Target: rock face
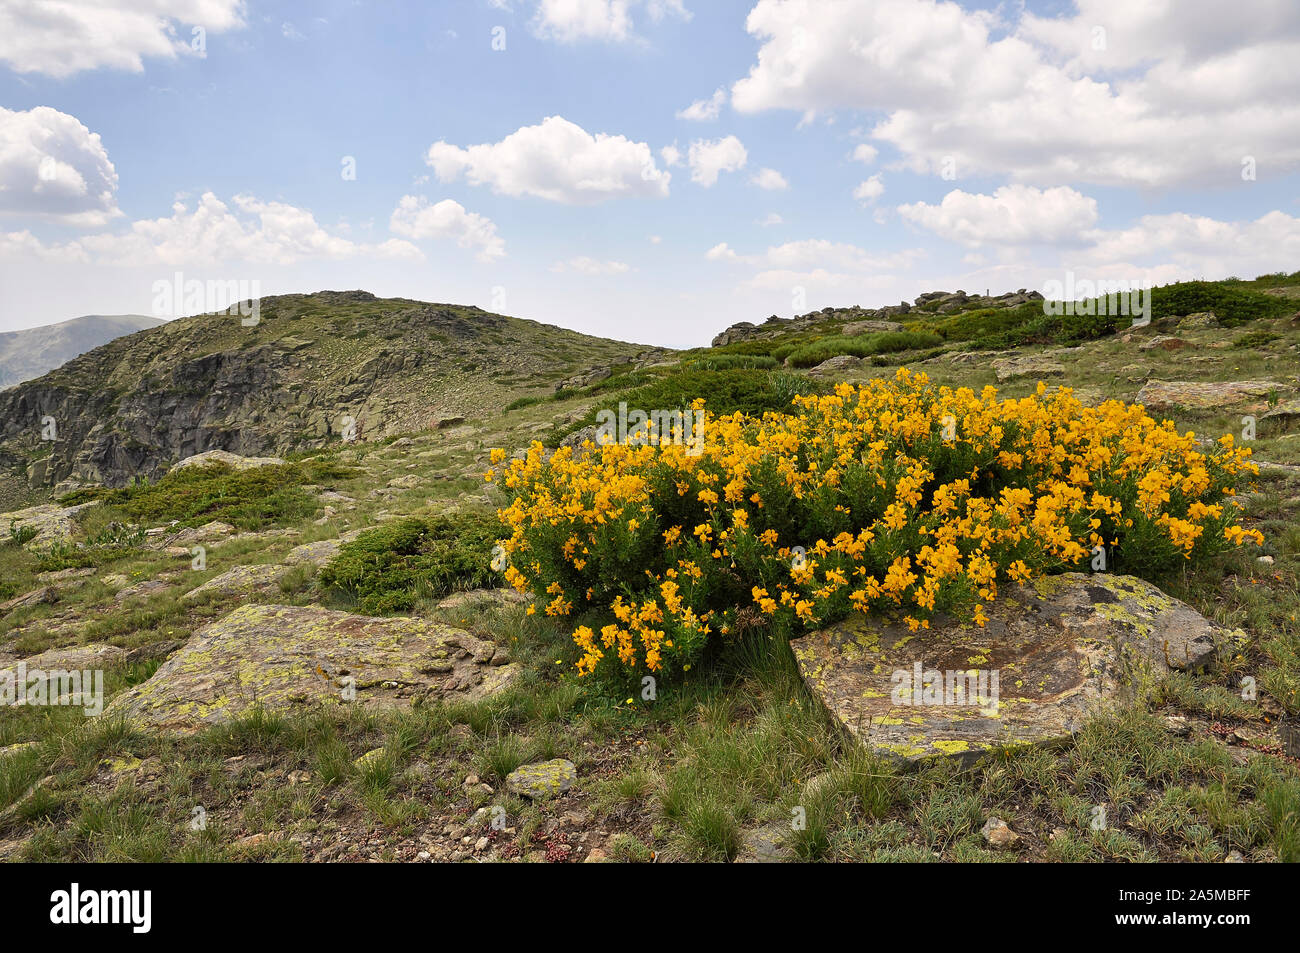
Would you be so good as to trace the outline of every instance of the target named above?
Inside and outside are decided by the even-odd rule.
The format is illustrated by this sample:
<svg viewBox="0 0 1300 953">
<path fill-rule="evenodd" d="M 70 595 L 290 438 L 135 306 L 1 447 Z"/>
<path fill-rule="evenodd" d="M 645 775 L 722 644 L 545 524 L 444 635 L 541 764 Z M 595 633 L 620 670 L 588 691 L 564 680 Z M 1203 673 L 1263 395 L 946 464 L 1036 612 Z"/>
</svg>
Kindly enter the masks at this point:
<svg viewBox="0 0 1300 953">
<path fill-rule="evenodd" d="M 1266 380 L 1254 380 L 1231 382 L 1185 382 L 1152 380 L 1145 384 L 1135 398 L 1135 402 L 1144 405 L 1148 410 L 1166 411 L 1179 407 L 1202 409 L 1233 406 L 1242 409 L 1266 409 L 1269 396 L 1291 390 L 1288 385 Z"/>
<path fill-rule="evenodd" d="M 512 793 L 535 800 L 539 800 L 557 796 L 569 790 L 577 778 L 575 765 L 568 760 L 558 759 L 523 766 L 510 773 L 506 780 L 507 789 Z"/>
<path fill-rule="evenodd" d="M 1036 580 L 1034 585 L 1007 589 L 990 610 L 985 628 L 935 620 L 931 629 L 912 634 L 899 622 L 860 614 L 791 643 L 804 681 L 849 732 L 878 752 L 909 761 L 950 754 L 971 762 L 996 747 L 1055 742 L 1069 737 L 1090 715 L 1132 700 L 1169 670 L 1197 669 L 1210 661 L 1223 630 L 1182 603 L 1134 576 L 1071 573 Z"/>
<path fill-rule="evenodd" d="M 843 335 L 852 336 L 890 332 L 899 332 L 904 330 L 904 325 L 897 322 L 878 320 L 867 320 L 848 323 L 842 330 Z"/>
<path fill-rule="evenodd" d="M 498 646 L 449 626 L 412 618 L 372 618 L 316 608 L 246 605 L 199 631 L 147 681 L 116 698 L 106 711 L 122 714 L 134 722 L 182 732 L 229 720 L 259 704 L 273 711 L 316 702 L 354 704 L 378 708 L 400 707 L 425 698 L 477 700 L 503 690 L 518 676 L 517 664 L 492 665 Z"/>
</svg>

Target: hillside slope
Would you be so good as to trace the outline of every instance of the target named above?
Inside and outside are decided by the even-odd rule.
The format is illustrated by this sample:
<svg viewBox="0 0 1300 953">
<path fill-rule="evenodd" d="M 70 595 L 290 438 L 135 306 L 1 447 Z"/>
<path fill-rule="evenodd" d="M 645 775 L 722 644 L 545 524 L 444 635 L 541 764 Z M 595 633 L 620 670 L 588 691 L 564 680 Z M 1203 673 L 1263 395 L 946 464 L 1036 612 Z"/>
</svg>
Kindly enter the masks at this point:
<svg viewBox="0 0 1300 953">
<path fill-rule="evenodd" d="M 238 316 L 211 314 L 176 320 L 139 335 L 114 340 L 41 377 L 0 394 L 0 497 L 13 498 L 66 481 L 120 486 L 139 478 L 154 479 L 180 458 L 213 449 L 253 455 L 310 449 L 352 436 L 367 439 L 437 427 L 439 420 L 490 410 L 537 389 L 549 393 L 575 372 L 633 361 L 646 349 L 467 307 L 376 297 L 364 291 L 277 296 L 262 300 L 259 324 L 245 328 Z M 53 420 L 55 440 L 42 439 L 42 427 Z"/>
<path fill-rule="evenodd" d="M 126 314 L 122 315 L 88 315 L 41 327 L 0 333 L 0 390 L 36 378 L 78 356 L 116 338 L 161 325 L 163 320 L 143 315 Z"/>
</svg>

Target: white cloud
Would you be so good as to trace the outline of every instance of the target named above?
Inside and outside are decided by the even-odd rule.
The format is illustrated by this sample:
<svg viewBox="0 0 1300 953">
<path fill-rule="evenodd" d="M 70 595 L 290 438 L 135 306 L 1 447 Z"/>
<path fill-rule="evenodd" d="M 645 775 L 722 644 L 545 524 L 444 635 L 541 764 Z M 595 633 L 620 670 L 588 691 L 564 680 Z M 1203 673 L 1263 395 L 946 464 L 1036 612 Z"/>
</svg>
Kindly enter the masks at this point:
<svg viewBox="0 0 1300 953">
<path fill-rule="evenodd" d="M 988 244 L 1019 245 L 1047 244 L 1052 245 L 1076 245 L 1086 241 L 1086 235 L 1097 225 L 1098 213 L 1096 201 L 1066 186 L 1042 190 L 1029 186 L 1015 184 L 998 188 L 993 195 L 973 194 L 958 190 L 950 191 L 937 206 L 921 202 L 899 206 L 898 211 L 903 218 L 942 237 L 973 247 Z"/>
<path fill-rule="evenodd" d="M 377 244 L 359 244 L 324 230 L 309 211 L 279 202 L 266 202 L 244 194 L 233 199 L 236 212 L 208 191 L 192 208 L 181 202 L 174 203 L 171 217 L 135 221 L 125 233 L 99 233 L 61 244 L 46 245 L 19 233 L 8 235 L 0 247 L 6 254 L 125 266 L 194 266 L 226 261 L 240 261 L 263 265 L 284 265 L 306 260 L 339 260 L 360 257 L 383 259 L 420 260 L 423 254 L 409 242 L 393 239 Z"/>
<path fill-rule="evenodd" d="M 852 160 L 866 164 L 870 164 L 874 162 L 878 156 L 878 150 L 874 147 L 866 143 L 862 143 L 857 145 L 852 155 Z"/>
<path fill-rule="evenodd" d="M 695 121 L 710 121 L 715 120 L 719 117 L 722 107 L 726 102 L 727 92 L 725 88 L 719 88 L 709 99 L 696 101 L 686 108 L 677 113 L 677 118 Z"/>
<path fill-rule="evenodd" d="M 661 148 L 660 154 L 667 166 L 671 167 L 676 166 L 681 164 L 683 157 L 680 150 L 675 143 Z"/>
<path fill-rule="evenodd" d="M 765 190 L 784 190 L 788 188 L 788 182 L 780 172 L 769 168 L 762 168 L 751 179 L 751 183 Z"/>
<path fill-rule="evenodd" d="M 498 143 L 473 145 L 463 149 L 441 141 L 430 147 L 426 160 L 441 182 L 453 181 L 463 174 L 471 185 L 488 185 L 497 193 L 518 197 L 526 195 L 569 204 L 594 204 L 615 198 L 634 197 L 667 197 L 671 174 L 657 167 L 649 145 L 632 141 L 620 135 L 592 134 L 560 116 L 551 116 L 534 126 L 522 127 Z"/>
<path fill-rule="evenodd" d="M 713 187 L 721 173 L 737 171 L 746 165 L 748 156 L 747 151 L 739 139 L 734 136 L 711 141 L 697 140 L 689 146 L 689 161 L 692 181 L 705 187 Z"/>
<path fill-rule="evenodd" d="M 854 197 L 865 204 L 872 204 L 886 191 L 879 173 L 871 176 L 857 186 L 853 193 Z"/>
<path fill-rule="evenodd" d="M 1120 0 L 1080 0 L 1078 17 L 1046 20 L 1025 12 L 1011 24 L 986 10 L 966 10 L 949 0 L 883 0 L 824 3 L 757 0 L 746 27 L 762 44 L 750 74 L 732 85 L 731 104 L 739 112 L 794 109 L 808 116 L 843 109 L 885 112 L 871 137 L 895 145 L 912 171 L 937 173 L 950 156 L 961 175 L 988 173 L 1036 184 L 1084 183 L 1155 186 L 1237 181 L 1245 153 L 1280 174 L 1300 167 L 1300 139 L 1290 131 L 1300 126 L 1300 72 L 1288 66 L 1300 59 L 1300 6 L 1291 0 L 1242 0 L 1227 18 L 1212 0 L 1189 0 L 1189 4 L 1136 4 Z M 1098 22 L 1107 28 L 1105 50 L 1082 49 Z"/>
<path fill-rule="evenodd" d="M 454 240 L 462 248 L 475 249 L 479 261 L 492 261 L 505 256 L 505 242 L 497 233 L 496 225 L 489 219 L 479 214 L 469 212 L 457 202 L 447 199 L 430 206 L 425 196 L 406 195 L 401 198 L 390 219 L 390 229 L 393 233 L 415 240 L 433 239 Z"/>
<path fill-rule="evenodd" d="M 590 276 L 612 275 L 626 273 L 631 270 L 629 265 L 620 261 L 600 261 L 587 256 L 579 256 L 564 262 L 558 262 L 550 269 L 555 272 L 570 272 Z"/>
<path fill-rule="evenodd" d="M 669 16 L 689 21 L 691 15 L 684 6 L 682 0 L 533 0 L 528 5 L 537 7 L 531 26 L 539 37 L 569 43 L 589 41 L 625 42 L 636 37 L 633 10 L 643 8 L 650 21 L 657 22 Z"/>
<path fill-rule="evenodd" d="M 872 253 L 852 244 L 831 242 L 827 240 L 811 239 L 791 242 L 768 248 L 758 260 L 767 267 L 790 268 L 812 268 L 822 266 L 846 271 L 857 272 L 908 267 L 923 253 L 915 249 L 880 254 Z"/>
<path fill-rule="evenodd" d="M 1300 218 L 1275 210 L 1251 221 L 1229 222 L 1183 213 L 1144 216 L 1127 228 L 1099 231 L 1090 234 L 1090 246 L 1078 256 L 1079 266 L 1091 265 L 1121 272 L 1147 272 L 1156 267 L 1172 268 L 1178 278 L 1221 278 L 1233 275 L 1248 277 L 1280 270 L 1295 271 L 1300 257 Z"/>
<path fill-rule="evenodd" d="M 761 226 L 768 227 L 783 224 L 784 220 L 782 216 L 776 213 L 770 213 L 755 223 Z"/>
<path fill-rule="evenodd" d="M 198 36 L 244 27 L 244 0 L 45 0 L 0 0 L 0 60 L 19 73 L 40 73 L 59 78 L 102 67 L 138 72 L 143 71 L 143 59 L 149 57 L 173 60 L 182 55 L 203 55 L 203 50 L 194 48 Z"/>
<path fill-rule="evenodd" d="M 0 107 L 0 214 L 32 216 L 83 226 L 101 226 L 120 214 L 115 199 L 118 177 L 98 134 L 93 133 L 74 117 L 45 106 L 26 111 L 13 111 Z"/>
</svg>

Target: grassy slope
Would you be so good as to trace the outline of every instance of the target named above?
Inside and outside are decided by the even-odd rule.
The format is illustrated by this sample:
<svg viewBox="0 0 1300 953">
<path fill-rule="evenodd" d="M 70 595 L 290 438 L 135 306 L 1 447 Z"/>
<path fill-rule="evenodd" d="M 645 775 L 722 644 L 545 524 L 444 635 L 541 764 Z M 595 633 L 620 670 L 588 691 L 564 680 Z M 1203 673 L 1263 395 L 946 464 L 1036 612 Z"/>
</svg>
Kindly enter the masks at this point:
<svg viewBox="0 0 1300 953">
<path fill-rule="evenodd" d="M 403 715 L 299 713 L 288 717 L 257 716 L 189 739 L 159 738 L 62 708 L 0 711 L 0 745 L 37 740 L 0 767 L 0 810 L 19 802 L 0 823 L 0 856 L 36 859 L 389 858 L 581 858 L 597 847 L 617 859 L 729 859 L 741 851 L 746 832 L 768 823 L 788 828 L 792 809 L 804 808 L 809 824 L 790 841 L 799 856 L 844 860 L 1220 860 L 1233 849 L 1254 860 L 1300 859 L 1300 783 L 1294 762 L 1259 750 L 1277 742 L 1277 724 L 1300 716 L 1300 470 L 1271 469 L 1249 501 L 1248 524 L 1264 531 L 1271 566 L 1244 555 L 1223 567 L 1192 567 L 1165 587 L 1209 616 L 1252 637 L 1212 675 L 1175 678 L 1154 707 L 1091 723 L 1068 750 L 1021 752 L 961 772 L 943 763 L 902 775 L 846 744 L 803 690 L 786 649 L 743 644 L 714 676 L 662 692 L 653 703 L 609 696 L 567 674 L 572 649 L 565 632 L 514 607 L 452 613 L 418 597 L 412 612 L 453 622 L 509 645 L 527 667 L 526 680 L 506 696 L 472 706 L 434 706 Z M 385 442 L 329 450 L 315 465 L 310 484 L 355 498 L 357 505 L 317 525 L 324 504 L 259 513 L 254 527 L 298 529 L 299 537 L 248 538 L 210 547 L 207 572 L 189 570 L 189 559 L 115 547 L 114 520 L 132 521 L 122 507 L 87 510 L 85 532 L 114 558 L 56 604 L 16 611 L 0 621 L 2 648 L 34 652 L 52 646 L 102 640 L 133 648 L 177 639 L 230 608 L 216 601 L 182 608 L 178 596 L 231 565 L 276 561 L 293 545 L 371 523 L 384 513 L 422 517 L 486 505 L 481 479 L 489 448 L 557 438 L 624 397 L 696 397 L 704 373 L 729 373 L 726 400 L 749 406 L 785 396 L 791 371 L 742 367 L 700 352 L 683 361 L 550 400 L 546 386 L 521 391 L 540 400 L 470 419 L 472 429 L 413 434 L 409 447 Z M 1300 325 L 1277 315 L 1235 329 L 1177 332 L 1196 348 L 1172 353 L 1105 336 L 1061 357 L 1064 384 L 1131 401 L 1146 378 L 1210 381 L 1268 377 L 1296 389 Z M 562 756 L 577 762 L 581 783 L 561 801 L 535 806 L 505 794 L 502 779 L 518 763 Z M 849 380 L 892 373 L 898 362 L 921 368 L 942 383 L 977 387 L 995 382 L 988 360 L 956 361 L 929 351 L 878 355 L 850 373 Z M 349 607 L 349 600 L 305 571 L 290 576 L 267 601 Z M 1300 428 L 1263 428 L 1257 458 L 1300 464 Z M 98 577 L 113 572 L 135 580 L 168 578 L 170 589 L 121 606 Z M 35 557 L 11 545 L 0 549 L 0 577 L 17 593 L 34 587 Z M 1179 425 L 1209 435 L 1240 430 L 1240 415 L 1213 410 L 1172 415 Z M 1016 853 L 990 851 L 978 831 L 991 814 L 1004 818 L 1023 838 Z M 149 676 L 157 662 L 140 662 L 110 674 L 111 692 Z M 469 822 L 476 807 L 504 806 L 507 830 Z M 1235 685 L 1247 674 L 1260 680 L 1260 704 L 1243 702 Z M 1169 734 L 1164 718 L 1185 715 L 1194 728 L 1187 738 Z M 827 326 L 778 344 L 804 346 L 840 330 Z M 1033 389 L 1031 377 L 999 388 L 1012 397 Z M 196 805 L 207 811 L 207 830 L 189 829 Z M 385 754 L 362 769 L 352 760 L 377 747 Z M 384 489 L 391 479 L 416 475 L 413 489 Z M 1098 805 L 1107 806 L 1107 829 L 1090 829 Z M 473 773 L 496 792 L 462 786 Z M 967 351 L 970 339 L 945 343 L 946 351 Z M 1260 331 L 1243 347 L 1216 347 Z M 1245 742 L 1224 745 L 1228 729 Z M 1281 280 L 1252 287 L 1292 288 Z"/>
</svg>

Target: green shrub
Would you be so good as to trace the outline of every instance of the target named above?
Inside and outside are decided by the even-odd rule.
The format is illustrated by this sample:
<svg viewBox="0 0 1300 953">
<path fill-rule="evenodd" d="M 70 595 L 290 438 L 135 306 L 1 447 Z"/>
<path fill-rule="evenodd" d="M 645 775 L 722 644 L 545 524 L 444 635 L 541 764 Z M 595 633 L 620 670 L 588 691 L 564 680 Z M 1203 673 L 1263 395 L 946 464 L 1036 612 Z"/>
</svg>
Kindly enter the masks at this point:
<svg viewBox="0 0 1300 953">
<path fill-rule="evenodd" d="M 1294 301 L 1239 286 L 1213 282 L 1185 282 L 1152 289 L 1152 319 L 1203 312 L 1213 312 L 1223 327 L 1235 327 L 1255 320 L 1281 317 L 1294 312 L 1296 306 Z"/>
<path fill-rule="evenodd" d="M 419 599 L 438 598 L 458 589 L 492 586 L 499 578 L 491 568 L 492 552 L 502 527 L 493 514 L 477 512 L 424 519 L 405 518 L 368 531 L 342 547 L 339 555 L 319 574 L 322 585 L 339 590 L 355 602 L 358 611 L 374 616 L 412 610 Z"/>
<path fill-rule="evenodd" d="M 938 334 L 912 331 L 887 332 L 857 337 L 837 336 L 823 339 L 795 351 L 788 356 L 787 363 L 795 367 L 813 367 L 833 357 L 844 355 L 863 357 L 933 347 L 944 342 Z"/>
<path fill-rule="evenodd" d="M 184 526 L 195 526 L 218 519 L 246 530 L 300 522 L 314 515 L 318 507 L 315 497 L 301 487 L 306 484 L 319 483 L 354 473 L 330 461 L 309 460 L 237 471 L 223 464 L 186 468 L 168 473 L 155 483 L 139 483 L 119 489 L 98 488 L 69 494 L 60 501 L 69 504 L 95 499 L 117 507 L 134 521 L 158 524 L 174 520 Z"/>
<path fill-rule="evenodd" d="M 621 400 L 631 408 L 646 410 L 687 409 L 697 399 L 704 399 L 706 409 L 715 414 L 730 414 L 738 411 L 758 415 L 768 410 L 787 410 L 794 395 L 789 375 L 755 368 L 736 368 L 727 370 L 684 370 L 656 379 L 649 383 L 612 395 L 602 404 L 594 407 L 582 419 L 552 434 L 549 442 L 556 443 L 565 436 L 596 423 L 598 411 L 614 409 Z M 799 378 L 797 393 L 807 394 L 823 392 L 827 384 Z"/>
</svg>

